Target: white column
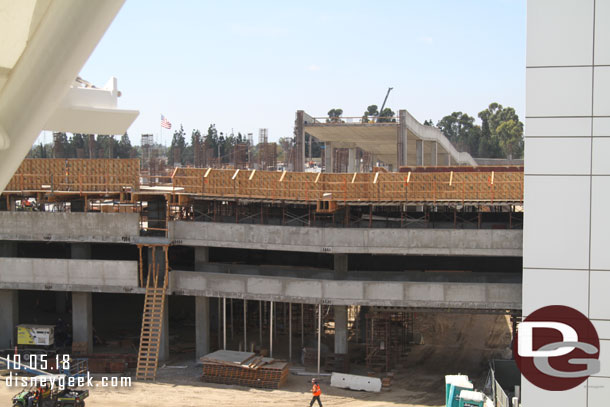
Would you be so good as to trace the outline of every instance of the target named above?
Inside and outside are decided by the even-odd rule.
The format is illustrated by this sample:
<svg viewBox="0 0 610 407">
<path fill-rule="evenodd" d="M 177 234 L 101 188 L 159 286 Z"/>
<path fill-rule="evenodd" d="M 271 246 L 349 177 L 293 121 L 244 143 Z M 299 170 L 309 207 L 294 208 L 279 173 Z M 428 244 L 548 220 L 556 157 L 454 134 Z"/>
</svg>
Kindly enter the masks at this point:
<svg viewBox="0 0 610 407">
<path fill-rule="evenodd" d="M 356 149 L 354 148 L 349 148 L 348 151 L 348 165 L 347 172 L 349 173 L 353 173 L 357 171 L 357 168 L 355 160 L 356 160 Z"/>
<path fill-rule="evenodd" d="M 196 358 L 198 359 L 210 352 L 210 315 L 209 298 L 204 296 L 195 296 L 195 314 L 196 322 L 195 326 L 196 334 Z"/>
<path fill-rule="evenodd" d="M 347 354 L 348 352 L 347 327 L 348 329 L 347 318 L 347 306 L 341 305 L 337 305 L 333 307 L 335 322 L 335 338 L 334 342 L 335 346 L 334 353 L 341 354 Z"/>
</svg>

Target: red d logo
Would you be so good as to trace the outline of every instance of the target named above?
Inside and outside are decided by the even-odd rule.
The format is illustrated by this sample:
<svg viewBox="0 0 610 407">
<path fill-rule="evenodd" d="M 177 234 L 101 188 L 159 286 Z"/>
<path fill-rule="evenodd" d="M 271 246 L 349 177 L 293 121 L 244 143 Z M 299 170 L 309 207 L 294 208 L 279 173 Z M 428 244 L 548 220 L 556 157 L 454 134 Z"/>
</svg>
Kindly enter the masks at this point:
<svg viewBox="0 0 610 407">
<path fill-rule="evenodd" d="M 513 347 L 513 353 L 517 364 L 522 374 L 533 384 L 545 390 L 558 391 L 567 390 L 575 387 L 582 383 L 591 375 L 598 373 L 600 369 L 599 356 L 599 337 L 594 327 L 588 318 L 578 311 L 570 307 L 555 305 L 541 308 L 530 314 L 519 326 Z"/>
</svg>

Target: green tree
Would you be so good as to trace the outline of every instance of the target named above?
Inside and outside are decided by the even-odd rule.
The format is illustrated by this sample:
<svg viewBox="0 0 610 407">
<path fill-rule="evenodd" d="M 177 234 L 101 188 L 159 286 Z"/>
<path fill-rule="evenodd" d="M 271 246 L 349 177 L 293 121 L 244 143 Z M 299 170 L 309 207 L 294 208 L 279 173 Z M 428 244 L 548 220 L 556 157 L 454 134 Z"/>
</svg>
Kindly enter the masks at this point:
<svg viewBox="0 0 610 407">
<path fill-rule="evenodd" d="M 389 108 L 384 108 L 382 112 L 379 113 L 379 116 L 377 122 L 381 123 L 386 122 L 396 122 L 395 115 L 395 113 Z"/>
<path fill-rule="evenodd" d="M 337 123 L 341 122 L 340 116 L 341 117 L 343 113 L 343 110 L 339 108 L 335 108 L 328 111 L 328 117 L 327 122 L 333 123 Z"/>
<path fill-rule="evenodd" d="M 494 102 L 489 105 L 487 109 L 481 111 L 478 115 L 482 122 L 483 133 L 488 133 L 491 140 L 490 144 L 497 146 L 486 153 L 490 153 L 509 158 L 522 158 L 524 145 L 523 138 L 523 125 L 513 107 L 504 107 L 500 104 Z"/>
<path fill-rule="evenodd" d="M 441 131 L 458 150 L 471 153 L 478 150 L 478 137 L 479 135 L 475 129 L 474 118 L 462 112 L 453 112 L 452 114 L 444 117 L 437 123 L 437 126 Z"/>
<path fill-rule="evenodd" d="M 184 153 L 186 148 L 186 144 L 185 133 L 181 123 L 180 129 L 175 131 L 172 140 L 171 145 L 168 152 L 168 165 L 172 166 L 183 165 L 184 163 Z"/>
<path fill-rule="evenodd" d="M 218 132 L 215 126 L 215 124 L 210 124 L 204 141 L 206 148 L 211 149 L 212 149 L 213 153 L 212 157 L 218 157 Z"/>
<path fill-rule="evenodd" d="M 117 140 L 113 136 L 107 135 L 97 135 L 97 143 L 99 154 L 99 158 L 119 158 L 118 152 L 119 148 L 119 144 Z"/>
<path fill-rule="evenodd" d="M 73 154 L 73 158 L 82 158 L 86 157 L 85 145 L 85 141 L 83 135 L 78 133 L 72 135 L 70 142 L 70 149 Z"/>
<path fill-rule="evenodd" d="M 187 163 L 192 163 L 196 167 L 201 167 L 203 164 L 203 137 L 198 129 L 193 129 L 191 136 L 191 145 L 187 149 L 188 152 L 187 157 Z"/>
<path fill-rule="evenodd" d="M 71 148 L 69 140 L 65 132 L 53 132 L 53 158 L 71 158 Z"/>
</svg>

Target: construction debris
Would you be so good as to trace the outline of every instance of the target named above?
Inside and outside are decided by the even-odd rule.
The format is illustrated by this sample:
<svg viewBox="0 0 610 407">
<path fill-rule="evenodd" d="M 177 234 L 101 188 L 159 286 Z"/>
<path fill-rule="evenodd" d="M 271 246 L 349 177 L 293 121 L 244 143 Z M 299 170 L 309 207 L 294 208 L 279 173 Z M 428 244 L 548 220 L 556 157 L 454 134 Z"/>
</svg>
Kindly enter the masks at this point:
<svg viewBox="0 0 610 407">
<path fill-rule="evenodd" d="M 200 360 L 203 364 L 203 373 L 202 380 L 206 382 L 215 383 L 237 385 L 260 388 L 273 389 L 278 389 L 284 384 L 289 372 L 289 368 L 288 363 L 265 357 L 259 356 L 251 352 L 244 352 L 220 350 L 204 356 Z"/>
</svg>

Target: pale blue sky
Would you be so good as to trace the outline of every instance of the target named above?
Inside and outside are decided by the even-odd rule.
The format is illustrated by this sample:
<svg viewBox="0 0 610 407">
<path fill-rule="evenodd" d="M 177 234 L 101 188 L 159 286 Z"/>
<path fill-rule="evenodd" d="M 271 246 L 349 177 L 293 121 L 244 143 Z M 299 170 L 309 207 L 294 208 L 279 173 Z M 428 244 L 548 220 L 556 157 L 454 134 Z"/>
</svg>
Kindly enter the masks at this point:
<svg viewBox="0 0 610 407">
<path fill-rule="evenodd" d="M 475 115 L 493 101 L 514 107 L 523 120 L 525 97 L 525 0 L 486 0 L 318 1 L 299 2 L 279 1 L 158 1 L 128 0 L 82 70 L 82 77 L 97 85 L 104 85 L 110 76 L 117 76 L 121 92 L 120 107 L 140 110 L 140 115 L 129 131 L 132 141 L 139 144 L 141 132 L 159 134 L 159 119 L 162 112 L 173 125 L 171 133 L 182 123 L 189 137 L 193 127 L 205 132 L 210 123 L 215 123 L 220 132 L 254 132 L 256 141 L 259 127 L 268 127 L 270 140 L 292 135 L 295 110 L 302 109 L 315 116 L 323 116 L 331 108 L 343 108 L 345 116 L 360 116 L 369 104 L 381 105 L 388 86 L 394 87 L 387 104 L 393 109 L 406 108 L 419 120 L 432 119 L 436 122 L 443 116 L 457 110 Z M 164 141 L 170 140 L 170 131 L 164 130 Z"/>
</svg>

